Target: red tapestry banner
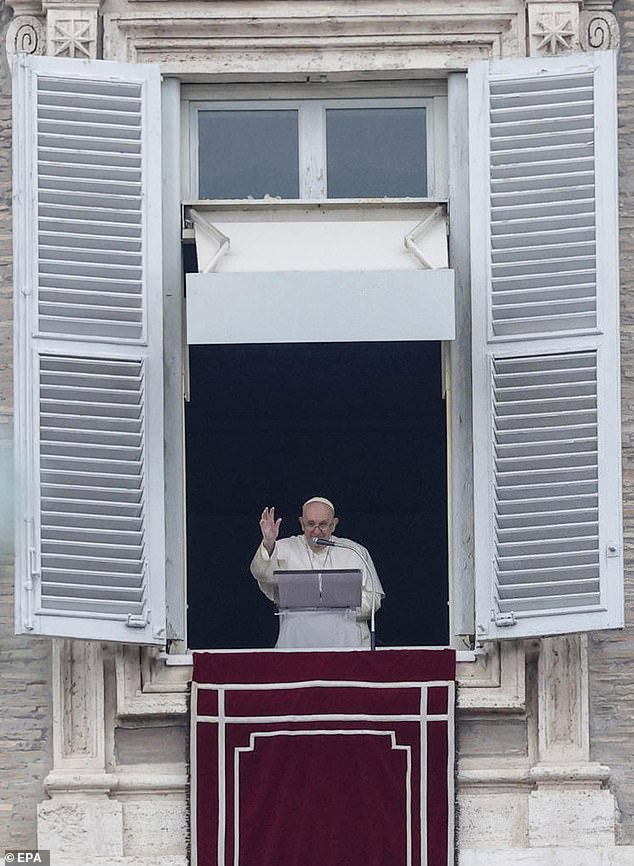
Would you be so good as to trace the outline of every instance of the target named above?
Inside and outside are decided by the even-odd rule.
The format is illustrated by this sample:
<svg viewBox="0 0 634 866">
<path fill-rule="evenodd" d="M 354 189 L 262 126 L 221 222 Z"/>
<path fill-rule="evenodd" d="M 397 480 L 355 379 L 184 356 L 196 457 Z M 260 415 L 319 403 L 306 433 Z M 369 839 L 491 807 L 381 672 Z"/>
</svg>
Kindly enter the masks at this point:
<svg viewBox="0 0 634 866">
<path fill-rule="evenodd" d="M 192 692 L 192 803 L 193 863 L 197 866 L 450 866 L 453 862 L 454 693 L 455 653 L 449 649 L 309 651 L 195 652 Z"/>
</svg>

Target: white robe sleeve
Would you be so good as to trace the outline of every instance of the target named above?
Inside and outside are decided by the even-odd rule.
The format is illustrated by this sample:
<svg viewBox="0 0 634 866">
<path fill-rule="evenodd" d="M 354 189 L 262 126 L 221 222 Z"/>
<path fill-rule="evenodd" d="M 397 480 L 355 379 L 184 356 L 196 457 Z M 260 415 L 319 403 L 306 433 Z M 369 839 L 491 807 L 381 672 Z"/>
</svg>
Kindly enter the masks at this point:
<svg viewBox="0 0 634 866">
<path fill-rule="evenodd" d="M 371 616 L 374 593 L 374 606 L 375 612 L 379 610 L 382 600 L 385 595 L 374 564 L 370 555 L 366 548 L 358 545 L 359 551 L 365 559 L 367 564 L 363 571 L 362 598 L 361 608 L 357 611 L 357 618 L 360 620 L 368 620 Z"/>
<path fill-rule="evenodd" d="M 250 569 L 253 576 L 257 581 L 260 589 L 271 601 L 274 601 L 274 582 L 273 573 L 277 566 L 276 550 L 275 548 L 271 557 L 262 542 L 257 550 L 251 562 Z"/>
</svg>

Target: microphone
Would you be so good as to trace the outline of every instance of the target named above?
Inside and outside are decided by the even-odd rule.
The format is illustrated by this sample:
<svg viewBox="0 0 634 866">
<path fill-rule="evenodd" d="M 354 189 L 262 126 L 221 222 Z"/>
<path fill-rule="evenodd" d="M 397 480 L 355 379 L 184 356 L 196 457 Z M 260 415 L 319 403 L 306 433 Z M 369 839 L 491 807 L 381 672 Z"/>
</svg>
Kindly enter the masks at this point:
<svg viewBox="0 0 634 866">
<path fill-rule="evenodd" d="M 350 550 L 358 556 L 363 562 L 365 566 L 371 582 L 372 599 L 371 608 L 370 631 L 370 646 L 371 650 L 376 650 L 376 644 L 375 620 L 376 606 L 376 588 L 373 574 L 367 559 L 356 547 L 351 544 L 344 543 L 340 540 L 336 541 L 316 537 L 311 539 L 312 543 L 316 545 L 344 548 Z"/>
</svg>

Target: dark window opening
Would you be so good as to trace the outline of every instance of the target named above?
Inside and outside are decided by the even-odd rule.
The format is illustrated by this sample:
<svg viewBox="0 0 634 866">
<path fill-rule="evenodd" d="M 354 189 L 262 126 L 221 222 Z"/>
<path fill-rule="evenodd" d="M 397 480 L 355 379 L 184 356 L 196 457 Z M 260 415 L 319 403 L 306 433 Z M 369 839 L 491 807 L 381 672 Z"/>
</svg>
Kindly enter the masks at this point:
<svg viewBox="0 0 634 866">
<path fill-rule="evenodd" d="M 190 346 L 190 401 L 187 406 L 188 622 L 190 648 L 249 648 L 274 646 L 278 628 L 273 605 L 261 594 L 249 571 L 249 562 L 260 540 L 258 521 L 263 505 L 274 505 L 282 518 L 281 535 L 298 534 L 301 502 L 317 494 L 334 500 L 340 520 L 337 534 L 359 541 L 370 549 L 387 596 L 377 619 L 378 645 L 442 645 L 448 643 L 446 452 L 445 405 L 442 399 L 440 347 L 439 343 L 384 343 L 210 346 Z"/>
</svg>

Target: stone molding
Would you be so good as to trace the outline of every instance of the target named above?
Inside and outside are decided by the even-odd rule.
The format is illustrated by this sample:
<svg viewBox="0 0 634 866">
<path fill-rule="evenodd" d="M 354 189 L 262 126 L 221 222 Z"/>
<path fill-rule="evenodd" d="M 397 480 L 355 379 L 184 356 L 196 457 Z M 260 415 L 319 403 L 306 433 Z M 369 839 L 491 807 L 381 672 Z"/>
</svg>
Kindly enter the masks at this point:
<svg viewBox="0 0 634 866">
<path fill-rule="evenodd" d="M 116 685 L 117 694 L 116 715 L 119 720 L 160 715 L 181 717 L 188 712 L 188 696 L 191 677 L 191 658 L 186 656 L 179 657 L 178 664 L 170 664 L 165 656 L 155 649 L 118 646 L 115 653 Z M 525 666 L 525 642 L 505 641 L 499 644 L 494 642 L 486 645 L 485 651 L 477 655 L 474 661 L 458 662 L 458 709 L 467 711 L 478 710 L 516 713 L 525 711 L 526 699 Z"/>
<path fill-rule="evenodd" d="M 79 640 L 53 640 L 53 709 L 54 765 L 44 783 L 49 799 L 38 804 L 38 846 L 51 851 L 54 860 L 71 858 L 72 863 L 109 862 L 144 864 L 186 864 L 188 779 L 185 763 L 116 764 L 113 746 L 113 734 L 116 721 L 116 656 L 111 645 Z M 140 652 L 136 647 L 136 661 L 140 668 Z M 151 655 L 146 663 L 151 667 Z"/>
<path fill-rule="evenodd" d="M 42 0 L 7 0 L 6 5 L 13 9 L 14 15 L 16 17 L 34 15 L 42 15 L 43 9 Z"/>
<path fill-rule="evenodd" d="M 42 55 L 46 53 L 46 29 L 43 19 L 31 15 L 25 15 L 12 19 L 8 26 L 6 36 L 6 52 L 10 68 L 16 53 Z"/>
<path fill-rule="evenodd" d="M 187 681 L 192 675 L 189 667 L 171 668 L 156 658 L 156 650 L 127 646 L 115 647 L 113 665 L 111 648 L 98 642 L 55 639 L 53 643 L 53 677 L 52 681 L 54 736 L 53 768 L 47 780 L 48 790 L 64 791 L 78 789 L 106 792 L 126 788 L 135 775 L 119 776 L 112 772 L 112 760 L 106 733 L 114 724 L 116 719 L 138 716 L 183 716 L 188 710 Z M 110 669 L 116 679 L 116 689 L 109 689 L 107 681 Z M 152 788 L 162 771 L 156 770 L 147 784 Z M 144 682 L 149 691 L 145 696 L 143 689 Z M 112 699 L 106 698 L 113 691 Z"/>
<path fill-rule="evenodd" d="M 582 49 L 586 51 L 603 50 L 618 50 L 620 43 L 620 33 L 616 16 L 610 11 L 600 9 L 592 10 L 581 11 L 580 18 L 580 41 Z"/>
<path fill-rule="evenodd" d="M 187 714 L 189 706 L 189 684 L 191 680 L 191 665 L 169 666 L 156 649 L 120 645 L 116 648 L 115 655 L 116 689 L 116 715 L 118 719 L 126 719 L 156 715 L 182 717 Z"/>
<path fill-rule="evenodd" d="M 512 646 L 502 641 L 501 656 L 490 653 L 488 664 L 489 678 L 482 672 L 479 680 L 474 677 L 470 682 L 483 688 L 484 693 L 462 686 L 463 702 L 457 705 L 466 710 L 482 708 L 513 711 L 527 710 L 531 723 L 529 757 L 520 759 L 500 760 L 493 768 L 487 760 L 469 758 L 459 761 L 458 781 L 466 785 L 545 787 L 562 784 L 567 786 L 598 788 L 604 787 L 609 777 L 609 769 L 590 760 L 588 715 L 589 709 L 587 643 L 587 634 L 574 634 L 546 638 Z M 534 713 L 526 704 L 524 669 L 527 647 L 537 658 L 535 693 L 537 704 Z"/>
<path fill-rule="evenodd" d="M 507 847 L 494 850 L 488 849 L 463 851 L 460 856 L 460 866 L 508 866 L 512 864 L 516 866 L 560 866 L 630 866 L 634 861 L 634 846 L 620 846 L 608 848 L 595 848 L 591 850 L 578 844 L 564 848 L 551 846 L 541 847 L 532 847 L 523 853 L 516 848 Z M 68 866 L 76 866 L 69 863 Z"/>
<path fill-rule="evenodd" d="M 409 2 L 395 10 L 393 4 L 359 0 L 352 11 L 331 0 L 319 3 L 317 16 L 313 5 L 292 0 L 282 0 L 275 4 L 260 0 L 243 4 L 187 4 L 176 1 L 151 3 L 129 0 L 114 11 L 103 14 L 103 52 L 98 50 L 96 37 L 99 0 L 13 0 L 17 27 L 22 17 L 36 18 L 47 31 L 48 43 L 42 52 L 58 56 L 98 57 L 128 62 L 158 62 L 166 73 L 224 75 L 229 69 L 231 76 L 274 74 L 291 78 L 308 74 L 345 75 L 360 70 L 393 76 L 395 68 L 409 74 L 432 70 L 463 69 L 473 59 L 524 54 L 525 26 L 521 0 L 507 0 L 493 5 L 485 0 L 472 0 L 467 16 L 461 3 L 430 4 Z"/>
<path fill-rule="evenodd" d="M 529 733 L 527 755 L 492 760 L 490 755 L 459 758 L 457 770 L 457 828 L 461 861 L 485 864 L 504 862 L 495 858 L 502 849 L 514 854 L 507 862 L 534 864 L 533 855 L 537 847 L 548 851 L 550 858 L 543 861 L 543 866 L 556 862 L 566 866 L 612 863 L 596 858 L 615 848 L 615 798 L 608 788 L 610 768 L 589 760 L 587 636 L 577 634 L 553 637 L 525 643 L 531 671 L 531 686 L 526 708 Z M 576 845 L 583 846 L 584 860 L 569 859 L 568 854 Z"/>
<path fill-rule="evenodd" d="M 80 58 L 159 63 L 165 74 L 212 75 L 218 80 L 275 77 L 303 81 L 307 75 L 319 75 L 335 81 L 361 71 L 374 76 L 414 75 L 465 68 L 472 60 L 525 55 L 542 56 L 562 53 L 619 48 L 619 28 L 610 2 L 574 0 L 570 2 L 526 0 L 526 21 L 520 0 L 508 0 L 500 5 L 474 0 L 467 16 L 457 7 L 444 3 L 441 15 L 435 7 L 412 3 L 395 11 L 392 5 L 360 0 L 353 13 L 341 11 L 341 5 L 329 0 L 321 4 L 317 16 L 312 6 L 292 0 L 283 0 L 275 6 L 262 0 L 243 4 L 209 4 L 207 9 L 173 0 L 129 0 L 117 11 L 103 14 L 103 38 L 99 37 L 102 0 L 13 0 L 14 17 L 7 30 L 6 51 L 10 62 L 17 52 Z"/>
<path fill-rule="evenodd" d="M 460 853 L 487 846 L 492 851 L 510 845 L 518 853 L 549 841 L 560 850 L 580 839 L 591 849 L 614 846 L 614 797 L 607 788 L 609 768 L 589 761 L 588 736 L 587 636 L 567 635 L 539 640 L 493 642 L 472 662 L 460 662 L 459 669 L 462 714 L 480 716 L 483 710 L 529 716 L 532 744 L 526 757 L 498 758 L 493 765 L 490 756 L 459 759 L 457 774 Z M 172 853 L 178 855 L 187 797 L 186 768 L 182 765 L 114 766 L 108 748 L 108 731 L 119 720 L 134 722 L 180 717 L 186 714 L 191 667 L 184 656 L 171 663 L 155 649 L 126 646 L 110 647 L 94 642 L 59 640 L 54 642 L 55 765 L 45 784 L 50 799 L 39 806 L 39 844 L 58 851 L 105 854 L 114 852 L 125 861 L 127 843 L 136 845 L 139 853 L 147 851 L 152 841 L 143 816 L 169 816 L 169 832 L 174 838 Z M 527 703 L 525 670 L 527 657 L 534 672 L 532 698 Z"/>
<path fill-rule="evenodd" d="M 146 17 L 143 10 L 135 16 L 128 13 L 104 15 L 104 56 L 123 61 L 159 62 L 166 73 L 227 75 L 229 69 L 232 76 L 264 76 L 274 70 L 278 76 L 295 80 L 312 74 L 343 78 L 360 70 L 394 76 L 395 68 L 403 75 L 438 69 L 463 69 L 473 59 L 514 55 L 523 42 L 523 21 L 516 8 L 483 14 L 479 8 L 472 14 L 424 14 L 363 16 L 361 8 L 357 16 L 342 16 L 340 10 L 327 18 L 323 9 L 319 17 L 274 17 L 268 12 L 245 23 L 242 18 L 207 15 L 192 19 L 180 17 L 171 9 L 169 15 Z"/>
<path fill-rule="evenodd" d="M 503 641 L 485 643 L 484 652 L 476 656 L 474 662 L 465 662 L 457 664 L 457 706 L 459 710 L 483 710 L 503 712 L 513 712 L 524 711 L 526 703 L 526 693 L 525 670 L 526 666 L 525 643 L 521 641 Z"/>
<path fill-rule="evenodd" d="M 141 795 L 150 794 L 154 795 L 185 794 L 188 788 L 188 779 L 184 768 L 179 768 L 168 765 L 154 764 L 151 774 L 147 772 L 122 772 L 97 774 L 54 771 L 47 777 L 46 788 L 49 795 L 71 795 L 77 793 L 87 795 L 109 794 Z"/>
<path fill-rule="evenodd" d="M 508 788 L 533 789 L 539 785 L 561 786 L 579 788 L 603 788 L 609 779 L 610 771 L 608 767 L 596 763 L 574 766 L 563 765 L 548 767 L 531 767 L 527 762 L 501 761 L 494 767 L 480 759 L 469 758 L 458 762 L 457 780 L 461 789 L 486 787 L 491 789 Z"/>
<path fill-rule="evenodd" d="M 612 2 L 574 0 L 570 2 L 560 2 L 560 0 L 542 0 L 538 2 L 527 1 L 528 33 L 529 55 L 534 56 L 550 56 L 577 51 L 585 51 L 617 49 L 619 45 L 619 30 L 616 18 L 612 11 Z"/>
<path fill-rule="evenodd" d="M 334 80 L 362 71 L 370 75 L 413 75 L 465 68 L 471 60 L 525 55 L 542 56 L 562 53 L 618 48 L 620 31 L 610 2 L 574 0 L 570 2 L 526 0 L 526 21 L 520 0 L 509 0 L 499 6 L 480 0 L 472 2 L 469 13 L 445 3 L 440 15 L 435 7 L 412 3 L 395 11 L 391 5 L 361 0 L 352 12 L 342 12 L 341 5 L 329 0 L 321 4 L 317 16 L 312 6 L 292 0 L 282 0 L 276 7 L 262 0 L 244 4 L 209 4 L 208 9 L 168 0 L 129 0 L 117 11 L 103 14 L 103 47 L 99 36 L 101 0 L 13 0 L 15 16 L 7 31 L 7 54 L 10 61 L 17 52 L 93 59 L 99 57 L 117 61 L 159 63 L 166 74 L 212 75 L 218 80 L 277 76 L 289 80 L 305 80 L 307 75 L 319 75 Z"/>
<path fill-rule="evenodd" d="M 47 53 L 52 56 L 67 57 L 85 59 L 96 59 L 98 55 L 98 10 L 94 8 L 77 8 L 59 8 L 48 9 L 46 18 L 47 34 Z"/>
<path fill-rule="evenodd" d="M 579 2 L 541 2 L 528 4 L 529 55 L 534 56 L 552 56 L 579 50 L 580 45 L 579 30 Z"/>
<path fill-rule="evenodd" d="M 538 737 L 537 750 L 539 762 L 547 765 L 568 762 L 589 762 L 589 729 L 588 714 L 589 710 L 587 644 L 587 635 L 574 634 L 541 639 L 538 666 Z"/>
<path fill-rule="evenodd" d="M 105 719 L 103 659 L 101 645 L 90 641 L 64 640 L 53 640 L 53 756 L 55 769 L 71 771 L 78 769 L 94 771 L 105 771 Z"/>
<path fill-rule="evenodd" d="M 85 6 L 78 8 L 67 6 L 63 8 L 51 8 L 47 10 L 45 17 L 30 15 L 22 15 L 15 18 L 9 24 L 6 37 L 6 51 L 10 63 L 17 53 L 44 55 L 85 59 L 96 59 L 98 55 L 98 8 Z"/>
</svg>

